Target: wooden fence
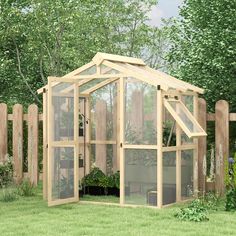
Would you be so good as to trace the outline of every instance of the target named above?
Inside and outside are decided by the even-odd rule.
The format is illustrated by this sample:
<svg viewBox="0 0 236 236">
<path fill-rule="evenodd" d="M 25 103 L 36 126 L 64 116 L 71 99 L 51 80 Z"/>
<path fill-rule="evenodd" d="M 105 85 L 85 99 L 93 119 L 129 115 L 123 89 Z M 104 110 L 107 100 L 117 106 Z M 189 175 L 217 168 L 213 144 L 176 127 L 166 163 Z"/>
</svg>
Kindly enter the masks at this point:
<svg viewBox="0 0 236 236">
<path fill-rule="evenodd" d="M 1 102 L 0 107 L 0 162 L 5 162 L 8 154 L 8 133 L 9 121 L 12 121 L 12 144 L 13 166 L 13 173 L 15 182 L 20 183 L 24 176 L 27 176 L 34 185 L 37 185 L 39 177 L 38 158 L 38 154 L 39 138 L 38 134 L 39 126 L 39 121 L 42 121 L 42 114 L 39 114 L 37 105 L 33 104 L 28 107 L 28 113 L 23 115 L 23 109 L 22 105 L 18 104 L 14 105 L 12 114 L 8 114 L 7 105 Z M 23 159 L 24 161 L 23 152 L 23 122 L 26 121 L 28 129 L 27 136 L 28 145 L 27 149 L 28 157 L 27 155 L 28 167 L 28 173 L 23 173 Z"/>
<path fill-rule="evenodd" d="M 13 124 L 12 146 L 14 173 L 14 178 L 17 183 L 21 181 L 24 175 L 23 170 L 23 122 L 26 121 L 28 128 L 28 157 L 28 171 L 27 175 L 33 184 L 37 185 L 39 176 L 38 159 L 38 151 L 39 141 L 38 137 L 39 123 L 42 119 L 42 114 L 38 114 L 38 107 L 33 104 L 28 107 L 28 114 L 23 114 L 23 107 L 19 104 L 14 105 L 12 114 L 8 114 L 7 105 L 2 103 L 0 106 L 0 162 L 4 161 L 8 152 L 8 125 L 11 120 Z M 199 99 L 198 113 L 199 115 L 198 120 L 202 127 L 206 130 L 208 121 L 215 121 L 215 182 L 210 183 L 206 181 L 206 166 L 207 144 L 207 138 L 203 137 L 199 138 L 198 161 L 199 166 L 198 171 L 198 178 L 199 180 L 198 185 L 200 191 L 215 190 L 221 193 L 224 191 L 224 166 L 225 160 L 229 155 L 229 121 L 236 121 L 236 113 L 229 113 L 229 106 L 227 102 L 223 100 L 218 101 L 215 106 L 215 113 L 207 113 L 207 105 L 204 99 Z"/>
</svg>

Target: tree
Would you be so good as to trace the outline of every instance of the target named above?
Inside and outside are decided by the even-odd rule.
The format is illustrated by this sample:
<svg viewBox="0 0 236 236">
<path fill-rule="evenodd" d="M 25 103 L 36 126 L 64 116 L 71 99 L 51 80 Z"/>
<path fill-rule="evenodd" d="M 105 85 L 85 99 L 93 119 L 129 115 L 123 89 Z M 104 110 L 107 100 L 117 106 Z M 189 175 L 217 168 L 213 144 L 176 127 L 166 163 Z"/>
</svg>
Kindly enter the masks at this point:
<svg viewBox="0 0 236 236">
<path fill-rule="evenodd" d="M 90 61 L 94 54 L 98 51 L 121 54 L 131 56 L 140 56 L 146 47 L 152 44 L 149 36 L 153 33 L 153 28 L 148 25 L 148 13 L 153 5 L 158 3 L 154 0 L 137 1 L 139 0 L 103 0 L 99 1 L 91 0 L 84 0 L 80 1 L 72 0 L 57 0 L 53 1 L 41 0 L 24 0 L 20 1 L 12 0 L 3 0 L 0 4 L 0 67 L 1 71 L 0 76 L 1 85 L 0 92 L 0 101 L 12 104 L 18 102 L 24 104 L 28 104 L 34 102 L 40 104 L 40 100 L 35 90 L 47 83 L 47 75 L 60 76 Z"/>
<path fill-rule="evenodd" d="M 236 82 L 235 78 L 236 74 L 236 17 L 236 0 L 185 0 L 184 4 L 180 10 L 180 18 L 173 27 L 172 36 L 172 47 L 169 56 L 169 62 L 175 65 L 175 70 L 172 72 L 179 78 L 192 83 L 205 89 L 205 97 L 211 110 L 213 110 L 215 102 L 220 99 L 224 99 L 230 102 L 232 110 L 236 110 L 236 96 L 233 95 L 236 93 Z"/>
</svg>

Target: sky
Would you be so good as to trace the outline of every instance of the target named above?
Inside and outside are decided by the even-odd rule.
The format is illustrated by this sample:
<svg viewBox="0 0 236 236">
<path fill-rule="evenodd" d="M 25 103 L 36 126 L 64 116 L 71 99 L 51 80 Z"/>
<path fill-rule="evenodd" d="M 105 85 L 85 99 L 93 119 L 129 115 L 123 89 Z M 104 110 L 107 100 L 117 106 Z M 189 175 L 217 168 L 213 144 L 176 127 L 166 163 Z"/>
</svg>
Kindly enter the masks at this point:
<svg viewBox="0 0 236 236">
<path fill-rule="evenodd" d="M 179 9 L 178 8 L 183 2 L 183 0 L 159 0 L 158 3 L 158 5 L 152 8 L 150 24 L 154 26 L 160 26 L 161 24 L 161 18 L 165 18 L 165 19 L 178 16 Z"/>
</svg>

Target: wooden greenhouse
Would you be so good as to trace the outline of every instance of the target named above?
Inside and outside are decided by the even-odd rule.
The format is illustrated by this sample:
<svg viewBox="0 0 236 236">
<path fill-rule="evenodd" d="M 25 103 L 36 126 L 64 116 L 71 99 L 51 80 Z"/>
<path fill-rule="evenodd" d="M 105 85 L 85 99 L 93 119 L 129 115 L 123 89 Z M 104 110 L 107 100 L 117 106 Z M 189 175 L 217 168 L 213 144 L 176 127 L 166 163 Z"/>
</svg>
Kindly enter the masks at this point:
<svg viewBox="0 0 236 236">
<path fill-rule="evenodd" d="M 88 174 L 94 165 L 100 168 L 104 173 L 109 174 L 120 170 L 120 205 L 141 205 L 161 207 L 172 203 L 183 201 L 197 195 L 198 186 L 197 145 L 198 137 L 207 135 L 196 120 L 198 95 L 204 93 L 202 89 L 147 66 L 141 59 L 103 53 L 97 53 L 89 63 L 61 77 L 49 77 L 47 85 L 37 91 L 43 93 L 44 137 L 44 175 L 43 179 L 44 187 L 44 198 L 48 200 L 48 206 L 79 201 L 79 183 L 84 175 Z"/>
</svg>

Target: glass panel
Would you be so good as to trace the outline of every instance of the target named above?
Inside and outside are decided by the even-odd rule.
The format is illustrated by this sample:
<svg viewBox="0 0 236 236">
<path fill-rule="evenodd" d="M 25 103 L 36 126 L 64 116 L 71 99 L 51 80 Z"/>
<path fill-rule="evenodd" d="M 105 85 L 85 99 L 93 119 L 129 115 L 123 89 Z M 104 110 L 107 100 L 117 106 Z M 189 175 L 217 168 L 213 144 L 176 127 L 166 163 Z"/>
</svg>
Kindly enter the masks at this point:
<svg viewBox="0 0 236 236">
<path fill-rule="evenodd" d="M 181 99 L 182 101 L 191 113 L 193 114 L 194 103 L 193 102 L 193 96 L 189 95 L 185 95 L 181 96 Z M 182 130 L 181 137 L 181 143 L 182 145 L 189 144 L 193 143 L 193 138 L 189 138 Z"/>
<path fill-rule="evenodd" d="M 57 148 L 52 148 L 51 167 L 51 173 L 49 173 L 52 177 L 52 200 L 56 200 L 61 199 L 70 198 L 74 197 L 74 148 L 70 147 L 55 147 Z"/>
<path fill-rule="evenodd" d="M 181 100 L 191 113 L 193 114 L 194 104 L 193 96 L 191 95 L 182 95 L 181 98 Z"/>
<path fill-rule="evenodd" d="M 109 140 L 116 140 L 117 126 L 117 87 L 116 83 L 111 83 L 97 90 L 93 93 L 91 95 L 91 121 L 92 125 L 91 132 L 92 130 L 91 136 L 91 140 L 96 140 L 100 141 Z"/>
<path fill-rule="evenodd" d="M 167 147 L 170 146 L 176 146 L 176 121 L 174 119 L 165 107 L 163 109 L 163 146 Z"/>
<path fill-rule="evenodd" d="M 52 141 L 73 140 L 74 138 L 74 84 L 72 83 L 60 83 L 58 84 L 54 83 L 52 88 L 52 108 L 51 106 L 52 112 Z"/>
<path fill-rule="evenodd" d="M 103 172 L 109 175 L 117 171 L 117 146 L 112 144 L 92 144 L 91 147 L 91 166 L 95 166 L 100 168 Z"/>
<path fill-rule="evenodd" d="M 196 119 L 195 119 L 184 105 L 183 103 L 182 103 L 178 100 L 165 100 L 164 102 L 165 106 L 175 119 L 183 130 L 189 137 L 194 136 L 199 136 L 206 135 L 205 131 L 204 131 L 198 123 Z"/>
<path fill-rule="evenodd" d="M 163 155 L 163 205 L 164 205 L 176 202 L 176 152 L 164 152 Z"/>
<path fill-rule="evenodd" d="M 127 78 L 125 81 L 125 142 L 127 144 L 157 144 L 157 125 L 156 127 L 157 122 L 156 91 L 155 87 L 132 78 Z"/>
<path fill-rule="evenodd" d="M 146 205 L 150 205 L 157 206 L 157 154 L 156 150 L 144 150 L 126 149 L 124 155 L 125 153 L 125 170 L 124 174 L 125 184 L 125 204 Z"/>
<path fill-rule="evenodd" d="M 91 80 L 88 82 L 84 84 L 79 86 L 79 92 L 81 93 L 88 89 L 92 88 L 101 82 L 105 80 L 107 80 L 107 77 L 106 79 L 102 78 L 97 78 L 92 80 Z"/>
<path fill-rule="evenodd" d="M 118 71 L 109 67 L 106 66 L 102 64 L 101 67 L 101 74 L 118 74 L 121 72 L 119 71 Z"/>
<path fill-rule="evenodd" d="M 81 75 L 90 75 L 98 73 L 97 72 L 96 65 L 92 66 L 85 70 L 78 74 Z"/>
<path fill-rule="evenodd" d="M 183 200 L 185 199 L 193 196 L 193 155 L 194 151 L 192 150 L 183 150 L 185 151 L 181 151 L 181 195 Z"/>
</svg>

